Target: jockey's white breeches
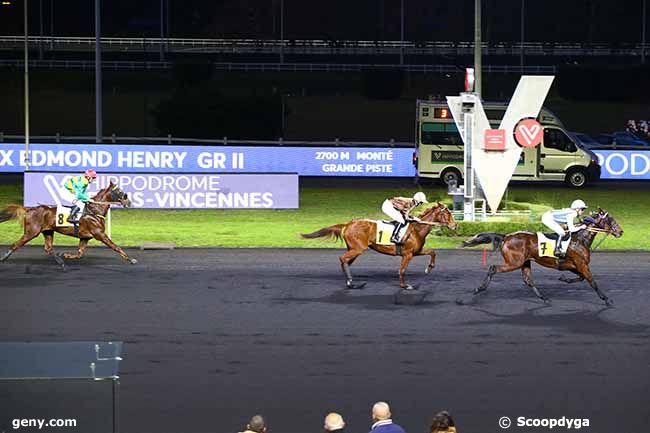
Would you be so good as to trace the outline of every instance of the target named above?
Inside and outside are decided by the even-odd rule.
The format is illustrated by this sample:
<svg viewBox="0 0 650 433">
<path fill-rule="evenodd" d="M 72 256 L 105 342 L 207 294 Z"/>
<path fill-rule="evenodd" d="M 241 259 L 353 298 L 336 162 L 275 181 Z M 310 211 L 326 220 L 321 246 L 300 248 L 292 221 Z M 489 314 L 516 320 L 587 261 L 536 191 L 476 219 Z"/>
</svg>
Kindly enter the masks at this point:
<svg viewBox="0 0 650 433">
<path fill-rule="evenodd" d="M 385 214 L 395 221 L 405 224 L 404 218 L 401 212 L 394 208 L 390 200 L 386 199 L 383 203 L 381 209 Z"/>
<path fill-rule="evenodd" d="M 63 202 L 66 202 L 70 204 L 78 206 L 80 210 L 80 215 L 83 215 L 86 203 L 85 203 L 81 200 L 77 199 L 75 195 L 66 189 L 62 190 L 64 189 L 60 190 L 60 196 Z"/>
<path fill-rule="evenodd" d="M 559 235 L 561 239 L 566 233 L 562 226 L 553 219 L 552 211 L 548 211 L 542 215 L 542 223 L 544 224 L 553 231 Z"/>
</svg>

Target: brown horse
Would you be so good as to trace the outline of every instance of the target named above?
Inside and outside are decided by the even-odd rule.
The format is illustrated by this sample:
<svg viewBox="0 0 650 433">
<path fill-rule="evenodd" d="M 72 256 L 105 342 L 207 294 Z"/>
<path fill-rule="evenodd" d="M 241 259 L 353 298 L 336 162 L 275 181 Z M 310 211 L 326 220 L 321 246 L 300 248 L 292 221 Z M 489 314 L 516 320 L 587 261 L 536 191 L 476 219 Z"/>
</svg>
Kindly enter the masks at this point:
<svg viewBox="0 0 650 433">
<path fill-rule="evenodd" d="M 24 235 L 10 247 L 7 253 L 0 258 L 0 262 L 7 260 L 12 253 L 42 233 L 45 239 L 44 248 L 48 256 L 52 253 L 54 233 L 55 231 L 68 236 L 78 237 L 80 240 L 77 254 L 64 254 L 62 258 L 71 259 L 80 259 L 84 254 L 89 240 L 96 239 L 115 251 L 124 259 L 135 265 L 137 260 L 131 258 L 118 246 L 111 240 L 105 232 L 105 218 L 111 203 L 118 203 L 128 208 L 131 204 L 127 194 L 116 185 L 111 182 L 108 186 L 97 193 L 86 206 L 84 214 L 79 223 L 78 233 L 74 233 L 74 227 L 57 227 L 56 221 L 56 207 L 43 205 L 28 208 L 18 205 L 10 205 L 0 212 L 0 223 L 15 219 L 20 221 L 24 229 Z M 56 255 L 57 262 L 64 266 L 63 261 Z"/>
<path fill-rule="evenodd" d="M 401 255 L 402 257 L 399 273 L 400 287 L 406 289 L 414 289 L 405 283 L 404 278 L 405 271 L 413 256 L 428 255 L 432 258 L 425 271 L 428 275 L 435 265 L 436 252 L 431 248 L 423 249 L 426 238 L 434 225 L 445 226 L 453 230 L 457 229 L 457 224 L 448 208 L 439 202 L 424 211 L 419 216 L 419 221 L 412 222 L 404 236 L 404 240 L 399 249 L 394 244 L 386 245 L 376 243 L 377 225 L 375 221 L 366 219 L 353 220 L 347 223 L 330 226 L 308 234 L 301 234 L 302 238 L 309 239 L 324 237 L 336 238 L 345 242 L 347 247 L 347 252 L 340 257 L 341 266 L 346 279 L 346 288 L 357 289 L 363 287 L 365 283 L 354 285 L 349 267 L 368 247 L 380 253 L 394 256 Z"/>
<path fill-rule="evenodd" d="M 566 256 L 563 260 L 552 257 L 540 257 L 538 251 L 538 238 L 536 233 L 524 232 L 516 232 L 504 236 L 494 233 L 480 233 L 473 238 L 464 242 L 462 246 L 473 246 L 481 244 L 493 243 L 495 249 L 499 248 L 504 259 L 504 264 L 498 266 L 494 265 L 490 266 L 488 273 L 481 285 L 473 291 L 473 296 L 485 292 L 494 274 L 521 269 L 524 283 L 533 290 L 536 296 L 546 303 L 550 302 L 535 286 L 532 279 L 531 260 L 545 267 L 571 272 L 579 276 L 571 279 L 562 276 L 560 280 L 567 283 L 572 283 L 586 280 L 601 299 L 609 306 L 614 303 L 598 287 L 589 266 L 590 260 L 591 246 L 597 233 L 606 233 L 618 238 L 623 235 L 623 231 L 620 226 L 609 213 L 599 208 L 591 217 L 584 218 L 587 228 L 573 234 Z"/>
</svg>

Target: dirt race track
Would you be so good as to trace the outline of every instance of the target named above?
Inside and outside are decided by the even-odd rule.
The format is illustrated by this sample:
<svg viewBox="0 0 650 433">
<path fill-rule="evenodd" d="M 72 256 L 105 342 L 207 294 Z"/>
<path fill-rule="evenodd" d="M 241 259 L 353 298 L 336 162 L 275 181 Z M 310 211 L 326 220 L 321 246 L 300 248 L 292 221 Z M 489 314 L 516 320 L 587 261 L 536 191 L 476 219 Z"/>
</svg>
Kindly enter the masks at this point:
<svg viewBox="0 0 650 433">
<path fill-rule="evenodd" d="M 589 418 L 591 426 L 580 431 L 642 433 L 650 427 L 650 303 L 647 290 L 650 279 L 650 253 L 595 253 L 592 269 L 602 288 L 615 302 L 614 308 L 606 308 L 586 283 L 568 285 L 557 280 L 559 273 L 533 266 L 536 284 L 554 302 L 546 307 L 522 284 L 519 272 L 496 276 L 487 294 L 474 306 L 457 306 L 454 299 L 471 291 L 482 280 L 481 251 L 438 251 L 438 266 L 430 276 L 424 274 L 427 257 L 414 259 L 407 274 L 408 280 L 431 292 L 420 306 L 398 306 L 393 303 L 399 259 L 366 253 L 351 267 L 356 278 L 369 282 L 365 289 L 346 293 L 338 262 L 339 250 L 203 249 L 164 251 L 129 251 L 140 263 L 134 266 L 124 264 L 114 253 L 102 248 L 91 248 L 82 262 L 71 263 L 64 273 L 38 248 L 24 248 L 0 266 L 0 341 L 124 340 L 119 404 L 121 431 L 126 433 L 167 432 L 237 432 L 252 413 L 266 414 L 272 432 L 301 433 L 321 431 L 323 414 L 336 409 L 348 420 L 348 432 L 368 431 L 370 405 L 377 400 L 389 400 L 395 420 L 412 433 L 426 431 L 431 415 L 442 408 L 453 412 L 461 433 L 501 431 L 496 422 L 502 416 L 540 418 Z M 61 403 L 74 397 L 62 391 L 41 406 L 61 404 L 60 417 L 74 417 L 81 407 Z M 512 426 L 508 431 L 522 432 L 550 431 Z M 5 412 L 3 422 L 16 415 Z"/>
</svg>

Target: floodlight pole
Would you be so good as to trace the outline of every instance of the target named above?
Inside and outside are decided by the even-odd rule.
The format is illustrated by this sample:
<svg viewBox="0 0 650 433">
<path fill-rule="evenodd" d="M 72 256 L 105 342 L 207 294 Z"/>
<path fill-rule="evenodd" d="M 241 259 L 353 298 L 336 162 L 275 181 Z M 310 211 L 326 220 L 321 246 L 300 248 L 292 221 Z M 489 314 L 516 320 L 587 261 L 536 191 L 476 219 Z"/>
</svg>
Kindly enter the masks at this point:
<svg viewBox="0 0 650 433">
<path fill-rule="evenodd" d="M 280 0 L 280 64 L 284 63 L 284 0 Z"/>
<path fill-rule="evenodd" d="M 28 31 L 28 0 L 24 0 L 24 117 L 25 123 L 24 127 L 25 131 L 25 150 L 24 161 L 25 171 L 28 171 L 30 166 L 30 119 L 29 115 L 30 111 L 29 106 L 29 78 Z"/>
<path fill-rule="evenodd" d="M 645 53 L 646 49 L 646 38 L 647 16 L 647 0 L 643 0 L 642 7 L 642 38 L 641 43 L 642 41 L 641 52 L 641 63 L 645 65 L 646 57 Z"/>
<path fill-rule="evenodd" d="M 521 42 L 520 49 L 520 71 L 523 75 L 524 69 L 524 49 L 525 27 L 525 0 L 521 0 L 521 10 L 520 23 L 521 31 L 520 44 Z"/>
<path fill-rule="evenodd" d="M 475 86 L 474 91 L 481 96 L 482 90 L 482 53 L 481 18 L 481 0 L 475 0 L 475 26 L 474 49 L 474 58 L 475 80 Z"/>
<path fill-rule="evenodd" d="M 159 43 L 160 55 L 160 62 L 164 61 L 165 57 L 164 52 L 164 47 L 163 43 L 164 39 L 164 0 L 160 0 L 160 39 Z"/>
<path fill-rule="evenodd" d="M 400 20 L 401 18 L 400 25 L 400 65 L 404 65 L 404 9 L 404 0 L 401 0 L 400 9 L 401 10 L 400 15 Z"/>
<path fill-rule="evenodd" d="M 43 60 L 43 6 L 43 0 L 39 0 L 39 34 L 40 38 L 39 45 L 39 60 Z"/>
<path fill-rule="evenodd" d="M 96 136 L 96 142 L 101 144 L 103 137 L 103 125 L 102 118 L 103 120 L 102 105 L 102 81 L 101 58 L 101 25 L 100 0 L 95 0 L 95 82 L 95 98 Z"/>
</svg>

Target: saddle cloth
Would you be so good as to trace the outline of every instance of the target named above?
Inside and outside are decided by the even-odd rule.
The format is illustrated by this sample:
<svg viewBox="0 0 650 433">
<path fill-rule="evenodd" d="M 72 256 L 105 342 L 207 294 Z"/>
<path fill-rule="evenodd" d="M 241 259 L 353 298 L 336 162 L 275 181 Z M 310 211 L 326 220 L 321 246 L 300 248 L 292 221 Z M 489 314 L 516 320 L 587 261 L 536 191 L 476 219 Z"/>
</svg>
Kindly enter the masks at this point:
<svg viewBox="0 0 650 433">
<path fill-rule="evenodd" d="M 71 209 L 69 206 L 59 205 L 57 207 L 55 223 L 57 227 L 72 227 L 73 225 L 72 223 L 68 222 L 68 218 L 70 214 Z"/>
<path fill-rule="evenodd" d="M 538 247 L 538 255 L 541 257 L 556 257 L 554 253 L 555 248 L 557 240 L 548 237 L 543 233 L 537 231 Z M 562 242 L 561 247 L 561 251 L 565 254 L 571 241 L 571 237 L 567 240 Z"/>
<path fill-rule="evenodd" d="M 383 245 L 392 245 L 391 236 L 395 227 L 395 221 L 387 221 L 377 220 L 375 222 L 377 227 L 376 234 L 376 244 Z M 408 224 L 401 228 L 398 234 L 398 239 L 401 240 L 405 234 L 410 224 Z"/>
</svg>

